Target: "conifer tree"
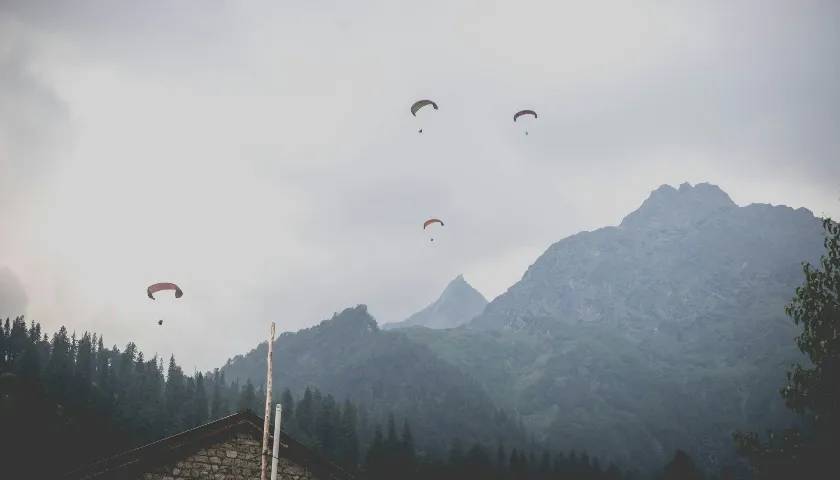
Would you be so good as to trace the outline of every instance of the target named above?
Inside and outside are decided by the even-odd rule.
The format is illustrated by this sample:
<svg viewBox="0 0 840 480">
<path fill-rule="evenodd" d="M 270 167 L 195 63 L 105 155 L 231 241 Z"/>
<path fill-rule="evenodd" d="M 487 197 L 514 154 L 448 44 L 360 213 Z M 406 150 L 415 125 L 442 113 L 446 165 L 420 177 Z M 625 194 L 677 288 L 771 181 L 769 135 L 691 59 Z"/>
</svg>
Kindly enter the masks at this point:
<svg viewBox="0 0 840 480">
<path fill-rule="evenodd" d="M 210 404 L 209 419 L 214 420 L 222 417 L 227 414 L 227 410 L 225 398 L 223 391 L 224 389 L 224 374 L 220 372 L 218 368 L 216 368 L 213 373 L 212 382 L 212 394 Z"/>
<path fill-rule="evenodd" d="M 384 461 L 384 440 L 380 426 L 377 424 L 374 431 L 373 439 L 367 453 L 365 461 L 365 467 L 369 477 L 373 480 L 386 479 L 388 474 Z"/>
<path fill-rule="evenodd" d="M 282 393 L 280 402 L 282 406 L 282 424 L 284 430 L 289 431 L 290 428 L 294 419 L 295 402 L 291 392 L 287 387 Z"/>
<path fill-rule="evenodd" d="M 25 322 L 23 317 L 16 317 L 9 328 L 8 318 L 5 326 L 8 331 L 6 343 L 7 347 L 7 362 L 14 368 L 17 361 L 23 353 L 26 347 L 28 337 Z M 66 330 L 64 330 L 64 337 L 66 340 Z"/>
<path fill-rule="evenodd" d="M 52 339 L 50 360 L 46 368 L 46 376 L 47 388 L 58 398 L 66 398 L 71 380 L 73 366 L 72 365 L 73 360 L 71 356 L 70 342 L 68 338 L 66 329 L 62 326 Z"/>
<path fill-rule="evenodd" d="M 402 432 L 400 438 L 401 462 L 412 469 L 415 462 L 415 449 L 413 436 L 407 419 L 405 419 L 403 423 Z"/>
<path fill-rule="evenodd" d="M 193 402 L 194 425 L 202 425 L 207 423 L 208 411 L 208 403 L 203 373 L 199 372 L 195 376 L 195 394 Z"/>
<path fill-rule="evenodd" d="M 314 397 L 311 390 L 308 386 L 305 390 L 303 397 L 296 407 L 296 414 L 295 416 L 298 429 L 305 439 L 312 438 L 314 418 Z"/>
<path fill-rule="evenodd" d="M 347 398 L 342 408 L 341 417 L 340 432 L 342 444 L 341 454 L 341 458 L 347 465 L 355 466 L 359 460 L 359 440 L 357 432 L 357 415 L 355 406 Z"/>
<path fill-rule="evenodd" d="M 177 364 L 172 354 L 169 361 L 165 386 L 165 408 L 169 426 L 169 432 L 172 433 L 182 430 L 186 427 L 186 421 L 184 407 L 186 400 L 186 385 L 184 376 L 182 370 Z"/>
<path fill-rule="evenodd" d="M 240 396 L 238 400 L 238 410 L 249 410 L 253 411 L 253 406 L 256 400 L 256 393 L 253 385 L 248 378 L 245 385 L 242 389 Z"/>
<path fill-rule="evenodd" d="M 0 371 L 6 371 L 7 367 L 6 360 L 6 330 L 0 321 Z M 6 321 L 8 324 L 8 317 Z"/>
</svg>

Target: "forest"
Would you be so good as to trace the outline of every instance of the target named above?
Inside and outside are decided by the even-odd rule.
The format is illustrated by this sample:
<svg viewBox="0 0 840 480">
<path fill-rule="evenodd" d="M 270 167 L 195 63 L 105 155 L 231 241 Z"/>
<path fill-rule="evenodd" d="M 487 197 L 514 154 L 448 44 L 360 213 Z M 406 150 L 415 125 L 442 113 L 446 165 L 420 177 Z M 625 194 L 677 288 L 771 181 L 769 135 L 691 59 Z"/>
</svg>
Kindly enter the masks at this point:
<svg viewBox="0 0 840 480">
<path fill-rule="evenodd" d="M 172 356 L 167 362 L 157 356 L 147 359 L 133 342 L 123 348 L 106 347 L 103 336 L 86 332 L 79 338 L 62 327 L 50 338 L 36 321 L 28 324 L 22 316 L 12 320 L 6 319 L 0 330 L 0 422 L 4 427 L 0 446 L 5 459 L 0 467 L 7 472 L 26 471 L 45 476 L 59 473 L 69 465 L 80 466 L 100 458 L 168 436 L 246 408 L 263 416 L 265 390 L 250 383 L 226 382 L 222 372 L 185 374 Z M 533 440 L 521 445 L 506 443 L 504 437 L 488 444 L 465 444 L 456 438 L 452 442 L 445 457 L 431 456 L 415 447 L 409 418 L 398 420 L 392 414 L 382 423 L 370 418 L 366 407 L 346 400 L 339 401 L 315 388 L 307 388 L 299 400 L 287 389 L 273 396 L 283 407 L 283 430 L 299 441 L 371 479 L 402 478 L 486 478 L 513 479 L 609 479 L 634 478 L 632 472 L 622 472 L 615 464 L 605 465 L 585 452 L 555 452 Z M 45 441 L 58 446 L 48 454 L 58 462 L 40 462 Z M 685 453 L 674 457 L 679 467 L 695 470 Z M 522 432 L 512 432 L 510 438 L 522 438 Z"/>
</svg>

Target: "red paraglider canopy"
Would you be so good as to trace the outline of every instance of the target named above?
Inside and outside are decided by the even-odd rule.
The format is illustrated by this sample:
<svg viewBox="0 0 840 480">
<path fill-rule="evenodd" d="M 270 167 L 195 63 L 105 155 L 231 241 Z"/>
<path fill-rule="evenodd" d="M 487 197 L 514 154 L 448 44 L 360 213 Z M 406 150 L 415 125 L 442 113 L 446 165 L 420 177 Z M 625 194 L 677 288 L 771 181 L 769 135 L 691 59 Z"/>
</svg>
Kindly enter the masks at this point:
<svg viewBox="0 0 840 480">
<path fill-rule="evenodd" d="M 175 298 L 179 298 L 183 295 L 183 291 L 176 284 L 163 282 L 164 283 L 157 283 L 152 285 L 147 288 L 147 293 L 148 297 L 154 300 L 156 298 L 152 295 L 158 291 L 167 290 L 175 290 Z"/>
</svg>

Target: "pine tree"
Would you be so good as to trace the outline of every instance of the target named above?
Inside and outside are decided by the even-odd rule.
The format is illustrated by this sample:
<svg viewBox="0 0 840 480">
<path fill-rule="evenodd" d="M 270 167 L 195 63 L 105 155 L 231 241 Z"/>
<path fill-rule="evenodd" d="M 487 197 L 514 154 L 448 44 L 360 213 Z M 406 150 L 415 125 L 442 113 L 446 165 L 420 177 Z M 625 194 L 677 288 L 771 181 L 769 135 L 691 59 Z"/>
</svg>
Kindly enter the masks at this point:
<svg viewBox="0 0 840 480">
<path fill-rule="evenodd" d="M 415 449 L 413 436 L 407 419 L 404 419 L 402 431 L 400 438 L 401 462 L 408 468 L 413 470 L 415 459 Z"/>
<path fill-rule="evenodd" d="M 342 445 L 340 459 L 348 465 L 354 466 L 358 464 L 359 458 L 359 440 L 357 432 L 357 415 L 355 406 L 347 399 L 346 399 L 342 408 L 340 428 L 340 434 Z"/>
<path fill-rule="evenodd" d="M 93 347 L 90 334 L 86 332 L 78 342 L 76 350 L 76 363 L 74 375 L 74 395 L 76 402 L 80 405 L 85 405 L 89 402 L 93 376 L 95 369 L 93 354 Z"/>
<path fill-rule="evenodd" d="M 335 400 L 329 394 L 323 398 L 320 407 L 317 412 L 316 417 L 316 444 L 328 455 L 335 455 L 336 451 L 336 433 L 337 429 Z"/>
<path fill-rule="evenodd" d="M 387 478 L 387 470 L 384 464 L 384 441 L 381 429 L 377 424 L 374 433 L 373 439 L 366 455 L 365 463 L 365 467 L 370 479 L 375 480 L 383 479 Z"/>
<path fill-rule="evenodd" d="M 281 423 L 284 430 L 289 431 L 290 428 L 294 419 L 295 402 L 291 392 L 287 387 L 281 395 L 282 415 Z"/>
<path fill-rule="evenodd" d="M 223 395 L 224 385 L 224 374 L 220 372 L 218 368 L 215 368 L 212 380 L 212 395 L 210 405 L 210 419 L 213 420 L 221 418 L 227 414 L 227 408 L 224 393 Z"/>
<path fill-rule="evenodd" d="M 386 436 L 385 444 L 389 454 L 393 454 L 399 452 L 399 442 L 397 436 L 395 424 L 395 419 L 393 413 L 388 414 L 387 433 L 387 438 Z"/>
<path fill-rule="evenodd" d="M 202 425 L 207 423 L 208 411 L 208 403 L 203 373 L 199 372 L 195 375 L 195 394 L 193 404 L 194 425 Z"/>
<path fill-rule="evenodd" d="M 49 362 L 46 368 L 46 376 L 47 388 L 58 398 L 66 398 L 69 390 L 69 386 L 72 380 L 73 360 L 71 356 L 70 345 L 66 329 L 62 326 L 59 330 L 53 337 Z"/>
<path fill-rule="evenodd" d="M 263 385 L 260 385 L 259 389 L 256 391 L 254 400 L 252 404 L 251 409 L 258 417 L 263 418 L 265 411 L 265 399 L 266 401 L 265 389 Z"/>
<path fill-rule="evenodd" d="M 37 343 L 29 343 L 26 347 L 18 362 L 17 368 L 15 369 L 18 375 L 31 381 L 36 383 L 40 381 L 41 363 Z"/>
<path fill-rule="evenodd" d="M 100 336 L 97 343 L 95 384 L 96 382 L 97 392 L 95 404 L 99 410 L 108 414 L 112 411 L 114 398 L 113 395 L 111 364 L 111 352 L 104 347 L 104 338 Z"/>
<path fill-rule="evenodd" d="M 6 336 L 7 338 L 6 328 L 3 327 L 2 323 L 0 323 L 0 373 L 5 372 L 7 368 L 6 355 Z M 8 317 L 5 322 L 8 326 Z"/>
<path fill-rule="evenodd" d="M 304 441 L 313 437 L 314 415 L 314 397 L 311 390 L 308 386 L 305 390 L 303 397 L 297 406 L 295 416 L 298 429 L 301 434 Z"/>
<path fill-rule="evenodd" d="M 250 380 L 249 378 L 243 388 L 238 401 L 238 410 L 249 410 L 253 411 L 253 406 L 256 401 L 256 393 L 253 385 Z"/>
<path fill-rule="evenodd" d="M 167 377 L 165 385 L 165 406 L 167 422 L 169 426 L 168 433 L 173 433 L 184 429 L 187 421 L 184 407 L 186 400 L 186 384 L 182 369 L 177 365 L 173 354 L 170 358 L 167 373 Z"/>
<path fill-rule="evenodd" d="M 6 343 L 7 347 L 7 362 L 14 368 L 17 361 L 25 350 L 28 340 L 26 325 L 23 317 L 16 317 L 9 328 L 8 318 L 5 326 L 8 331 Z M 64 337 L 66 341 L 66 330 L 64 330 Z"/>
</svg>

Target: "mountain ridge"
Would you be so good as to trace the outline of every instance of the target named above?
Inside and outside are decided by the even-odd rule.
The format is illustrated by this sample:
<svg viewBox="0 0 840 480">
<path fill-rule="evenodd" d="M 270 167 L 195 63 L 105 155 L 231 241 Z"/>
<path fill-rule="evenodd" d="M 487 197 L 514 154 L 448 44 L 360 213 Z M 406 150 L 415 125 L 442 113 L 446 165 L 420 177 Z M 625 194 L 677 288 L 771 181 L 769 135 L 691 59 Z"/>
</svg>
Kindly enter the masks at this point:
<svg viewBox="0 0 840 480">
<path fill-rule="evenodd" d="M 346 392 L 350 383 L 419 381 L 414 396 L 425 388 L 439 388 L 433 376 L 442 374 L 470 386 L 461 398 L 477 398 L 483 412 L 493 407 L 514 411 L 536 437 L 559 449 L 585 449 L 600 458 L 650 469 L 662 464 L 677 447 L 687 450 L 709 472 L 734 459 L 731 431 L 789 426 L 792 419 L 778 394 L 787 365 L 803 359 L 792 340 L 797 330 L 782 310 L 801 281 L 801 261 L 816 262 L 822 250 L 822 233 L 819 222 L 808 209 L 756 204 L 738 206 L 716 185 L 683 183 L 680 187 L 660 186 L 618 225 L 577 233 L 552 244 L 508 290 L 488 303 L 481 313 L 467 323 L 450 329 L 408 328 L 370 331 L 358 341 L 348 334 L 352 348 L 374 353 L 382 338 L 401 338 L 389 344 L 389 356 L 370 354 L 377 361 L 351 362 L 352 382 L 332 374 L 319 377 L 319 389 Z M 441 367 L 423 372 L 399 372 L 407 366 L 400 349 L 412 353 L 415 344 L 425 346 L 424 354 L 408 354 L 415 362 L 428 360 Z M 303 335 L 295 354 L 308 359 L 328 346 Z M 478 418 L 458 420 L 464 428 Z M 340 341 L 329 348 L 344 349 Z M 330 363 L 323 368 L 345 368 Z"/>
</svg>

